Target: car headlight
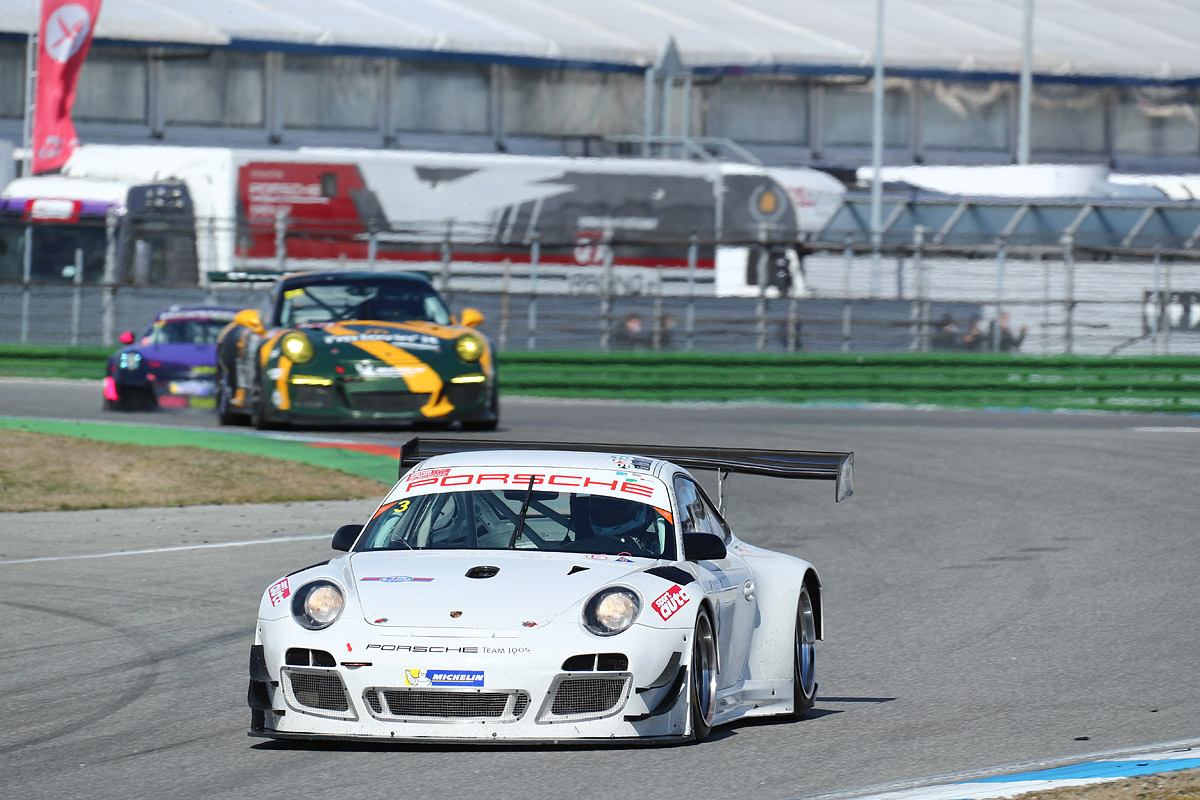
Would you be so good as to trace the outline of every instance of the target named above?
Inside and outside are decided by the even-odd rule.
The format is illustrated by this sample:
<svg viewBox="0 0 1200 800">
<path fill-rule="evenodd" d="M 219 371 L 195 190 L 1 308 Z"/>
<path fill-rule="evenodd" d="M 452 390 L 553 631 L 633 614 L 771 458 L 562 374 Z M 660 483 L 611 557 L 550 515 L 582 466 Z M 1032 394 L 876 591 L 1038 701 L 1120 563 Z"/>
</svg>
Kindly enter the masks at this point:
<svg viewBox="0 0 1200 800">
<path fill-rule="evenodd" d="M 292 612 L 297 623 L 310 630 L 318 630 L 328 627 L 339 617 L 344 607 L 345 597 L 341 588 L 333 582 L 325 580 L 316 580 L 305 585 L 293 595 Z"/>
<path fill-rule="evenodd" d="M 641 609 L 641 599 L 633 590 L 622 587 L 609 587 L 595 594 L 584 606 L 583 621 L 586 629 L 599 636 L 609 636 L 617 634 L 629 628 L 636 621 Z"/>
<path fill-rule="evenodd" d="M 478 361 L 483 354 L 484 346 L 482 340 L 477 336 L 470 334 L 466 334 L 458 339 L 455 345 L 455 349 L 459 358 L 467 362 L 471 362 Z"/>
<path fill-rule="evenodd" d="M 296 332 L 285 334 L 280 343 L 282 353 L 294 363 L 303 364 L 312 360 L 315 351 L 311 342 L 304 334 Z"/>
</svg>

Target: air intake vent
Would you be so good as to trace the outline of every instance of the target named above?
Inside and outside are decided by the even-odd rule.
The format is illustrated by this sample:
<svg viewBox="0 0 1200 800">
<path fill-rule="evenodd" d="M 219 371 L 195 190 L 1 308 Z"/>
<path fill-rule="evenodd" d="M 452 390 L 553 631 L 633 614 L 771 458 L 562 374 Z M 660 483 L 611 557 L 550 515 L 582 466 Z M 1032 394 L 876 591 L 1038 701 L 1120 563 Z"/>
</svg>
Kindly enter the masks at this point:
<svg viewBox="0 0 1200 800">
<path fill-rule="evenodd" d="M 696 580 L 691 574 L 679 568 L 671 566 L 657 566 L 644 571 L 648 573 L 665 579 L 681 585 L 685 585 Z"/>
<path fill-rule="evenodd" d="M 468 570 L 465 574 L 467 578 L 480 579 L 493 577 L 499 572 L 499 568 L 495 566 L 476 566 Z"/>
</svg>

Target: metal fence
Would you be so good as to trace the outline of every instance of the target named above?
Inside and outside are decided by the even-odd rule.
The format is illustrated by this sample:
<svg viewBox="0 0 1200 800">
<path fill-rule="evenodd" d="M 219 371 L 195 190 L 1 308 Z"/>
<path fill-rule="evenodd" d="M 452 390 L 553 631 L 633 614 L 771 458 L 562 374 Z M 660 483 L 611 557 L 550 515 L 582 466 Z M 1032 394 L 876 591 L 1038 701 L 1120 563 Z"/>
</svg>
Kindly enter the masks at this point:
<svg viewBox="0 0 1200 800">
<path fill-rule="evenodd" d="M 1082 256 L 1068 249 L 1010 259 L 1003 249 L 981 258 L 923 255 L 920 248 L 889 243 L 876 255 L 859 245 L 840 249 L 830 243 L 804 243 L 802 267 L 789 274 L 790 289 L 781 290 L 767 268 L 770 252 L 793 242 L 725 243 L 726 263 L 718 252 L 715 269 L 698 267 L 697 253 L 720 243 L 689 238 L 652 245 L 674 247 L 673 266 L 623 266 L 621 252 L 648 242 L 611 235 L 576 254 L 575 263 L 545 258 L 552 245 L 537 238 L 508 247 L 506 259 L 484 261 L 470 255 L 470 244 L 448 236 L 420 259 L 391 260 L 374 246 L 365 260 L 292 258 L 285 231 L 276 257 L 236 262 L 240 269 L 417 269 L 427 272 L 454 311 L 473 306 L 485 315 L 484 329 L 502 350 L 688 350 L 726 352 L 832 352 L 875 353 L 955 349 L 1009 349 L 1028 354 L 1200 354 L 1200 264 L 1161 257 L 1117 260 L 1093 249 Z M 114 345 L 123 330 L 141 331 L 158 310 L 173 303 L 213 302 L 246 307 L 263 306 L 270 283 L 163 284 L 160 272 L 135 266 L 157 263 L 134 243 L 125 249 L 128 269 L 106 267 L 102 276 L 82 268 L 62 271 L 62 280 L 0 280 L 0 341 L 7 343 Z M 992 323 L 1004 315 L 1012 320 L 1010 341 Z M 732 274 L 742 282 L 731 289 L 721 279 Z"/>
</svg>

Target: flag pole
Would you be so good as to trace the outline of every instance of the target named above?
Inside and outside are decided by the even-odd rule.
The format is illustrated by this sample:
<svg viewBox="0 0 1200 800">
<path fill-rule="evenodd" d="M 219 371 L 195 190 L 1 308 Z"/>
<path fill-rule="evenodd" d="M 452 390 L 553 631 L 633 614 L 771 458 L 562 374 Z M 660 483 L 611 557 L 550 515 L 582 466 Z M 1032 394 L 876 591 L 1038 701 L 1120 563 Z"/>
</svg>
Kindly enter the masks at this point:
<svg viewBox="0 0 1200 800">
<path fill-rule="evenodd" d="M 32 0 L 33 13 L 27 43 L 26 99 L 24 112 L 23 131 L 24 156 L 23 160 L 22 177 L 30 177 L 33 158 L 33 118 L 36 101 L 37 72 L 36 67 L 37 45 L 41 16 L 41 0 Z"/>
</svg>

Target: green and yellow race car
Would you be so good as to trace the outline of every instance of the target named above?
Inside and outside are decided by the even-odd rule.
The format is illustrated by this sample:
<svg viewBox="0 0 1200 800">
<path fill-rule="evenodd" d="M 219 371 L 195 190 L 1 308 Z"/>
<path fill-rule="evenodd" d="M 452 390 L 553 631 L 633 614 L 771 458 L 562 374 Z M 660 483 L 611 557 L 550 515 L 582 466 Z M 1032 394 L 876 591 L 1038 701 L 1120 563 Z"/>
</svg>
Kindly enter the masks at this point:
<svg viewBox="0 0 1200 800">
<path fill-rule="evenodd" d="M 217 343 L 216 409 L 221 424 L 232 424 L 246 417 L 255 428 L 264 429 L 287 423 L 350 424 L 407 422 L 460 424 L 467 430 L 492 430 L 498 425 L 500 412 L 494 352 L 487 338 L 475 330 L 484 318 L 475 309 L 464 309 L 456 321 L 426 277 L 415 273 L 315 272 L 283 276 L 273 288 L 269 309 L 242 309 L 222 332 Z"/>
</svg>

